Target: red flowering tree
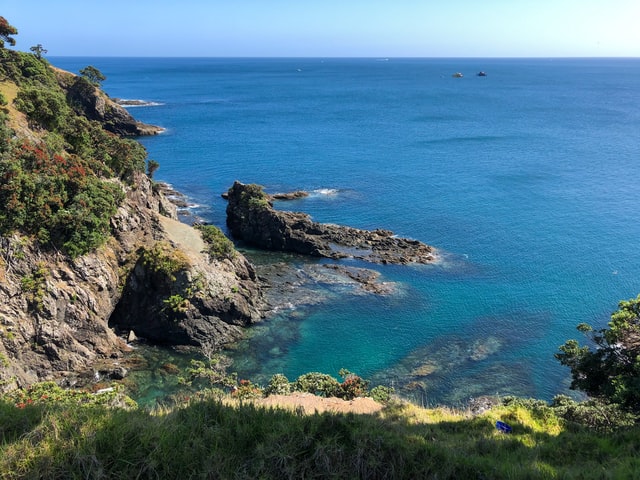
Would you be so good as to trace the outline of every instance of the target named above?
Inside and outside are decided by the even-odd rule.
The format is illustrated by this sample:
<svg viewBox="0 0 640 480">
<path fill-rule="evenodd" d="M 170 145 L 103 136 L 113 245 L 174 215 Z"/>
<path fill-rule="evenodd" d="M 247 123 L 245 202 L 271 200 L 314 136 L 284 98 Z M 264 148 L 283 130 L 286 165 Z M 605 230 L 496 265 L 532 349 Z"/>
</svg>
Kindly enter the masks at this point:
<svg viewBox="0 0 640 480">
<path fill-rule="evenodd" d="M 13 26 L 9 24 L 7 20 L 4 17 L 0 16 L 0 48 L 3 48 L 6 41 L 9 45 L 14 46 L 16 42 L 14 38 L 10 37 L 13 35 L 17 35 L 18 33 L 17 29 Z"/>
</svg>

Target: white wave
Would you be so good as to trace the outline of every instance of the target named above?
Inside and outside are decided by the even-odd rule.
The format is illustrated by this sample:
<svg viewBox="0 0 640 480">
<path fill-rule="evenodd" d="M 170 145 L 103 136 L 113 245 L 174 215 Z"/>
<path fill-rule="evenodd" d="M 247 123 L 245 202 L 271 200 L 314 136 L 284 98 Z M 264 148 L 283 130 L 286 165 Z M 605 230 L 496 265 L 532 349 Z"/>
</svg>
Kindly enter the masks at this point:
<svg viewBox="0 0 640 480">
<path fill-rule="evenodd" d="M 121 106 L 126 108 L 147 107 L 161 106 L 165 103 L 158 102 L 148 101 L 136 99 L 121 99 L 117 101 Z"/>
<path fill-rule="evenodd" d="M 321 188 L 319 189 L 313 190 L 313 193 L 319 195 L 328 195 L 328 196 L 332 195 L 336 195 L 340 192 L 339 191 L 338 189 L 325 188 Z"/>
</svg>

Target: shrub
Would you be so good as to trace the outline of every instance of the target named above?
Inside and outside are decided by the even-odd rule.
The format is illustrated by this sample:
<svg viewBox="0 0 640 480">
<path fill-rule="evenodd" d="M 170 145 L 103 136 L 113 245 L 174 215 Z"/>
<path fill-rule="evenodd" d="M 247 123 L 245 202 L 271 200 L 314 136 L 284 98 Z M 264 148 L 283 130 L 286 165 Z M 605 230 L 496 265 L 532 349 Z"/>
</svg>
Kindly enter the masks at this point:
<svg viewBox="0 0 640 480">
<path fill-rule="evenodd" d="M 339 375 L 343 378 L 343 382 L 340 385 L 339 397 L 349 400 L 358 397 L 362 397 L 367 394 L 369 382 L 363 379 L 359 376 L 345 369 L 340 369 Z"/>
<path fill-rule="evenodd" d="M 270 205 L 268 197 L 264 191 L 262 186 L 255 184 L 247 184 L 241 194 L 240 199 L 241 205 L 245 208 L 255 210 L 262 210 L 270 207 Z"/>
<path fill-rule="evenodd" d="M 556 414 L 560 417 L 573 424 L 589 428 L 602 433 L 612 432 L 621 428 L 633 426 L 636 422 L 637 418 L 634 414 L 624 411 L 620 405 L 607 403 L 597 399 L 593 399 L 582 402 L 578 402 L 565 395 L 559 395 L 553 398 L 551 406 Z"/>
<path fill-rule="evenodd" d="M 291 393 L 291 385 L 289 381 L 285 375 L 281 374 L 274 374 L 271 378 L 267 387 L 265 388 L 264 392 L 266 396 L 271 395 L 286 395 Z"/>
<path fill-rule="evenodd" d="M 335 396 L 339 396 L 341 392 L 340 383 L 333 377 L 327 374 L 316 372 L 312 372 L 300 375 L 293 385 L 293 390 L 298 392 L 311 393 L 315 395 L 327 397 Z"/>
<path fill-rule="evenodd" d="M 176 274 L 189 266 L 189 260 L 182 252 L 173 248 L 166 242 L 158 242 L 150 249 L 143 248 L 141 252 L 141 260 L 144 266 L 151 270 L 155 274 L 165 277 L 172 282 L 176 282 Z"/>
<path fill-rule="evenodd" d="M 260 398 L 263 396 L 263 392 L 261 388 L 254 384 L 250 380 L 242 379 L 238 383 L 237 387 L 233 388 L 232 392 L 232 396 L 241 400 L 250 399 Z"/>
<path fill-rule="evenodd" d="M 172 295 L 163 301 L 165 307 L 175 313 L 184 313 L 189 309 L 190 303 L 188 299 L 186 299 L 179 294 L 174 294 L 176 295 Z"/>
<path fill-rule="evenodd" d="M 559 348 L 561 352 L 554 355 L 560 362 L 571 369 L 572 379 L 571 388 L 581 390 L 593 397 L 609 402 L 618 404 L 625 409 L 640 414 L 640 294 L 637 298 L 619 302 L 618 310 L 612 313 L 608 328 L 595 331 L 589 325 L 582 323 L 577 326 L 578 331 L 588 335 L 597 348 L 593 350 L 588 346 L 582 346 L 575 340 L 568 340 Z"/>
<path fill-rule="evenodd" d="M 384 404 L 388 404 L 392 396 L 395 391 L 393 387 L 384 386 L 382 385 L 378 385 L 370 390 L 368 396 L 377 402 Z"/>
<path fill-rule="evenodd" d="M 207 252 L 212 259 L 233 259 L 236 253 L 233 243 L 224 234 L 218 227 L 211 225 L 195 225 L 207 245 Z"/>
<path fill-rule="evenodd" d="M 66 98 L 61 91 L 39 86 L 26 86 L 19 91 L 14 102 L 16 108 L 26 114 L 29 119 L 34 123 L 45 129 L 54 131 L 62 127 L 70 114 L 70 110 L 66 102 Z"/>
</svg>

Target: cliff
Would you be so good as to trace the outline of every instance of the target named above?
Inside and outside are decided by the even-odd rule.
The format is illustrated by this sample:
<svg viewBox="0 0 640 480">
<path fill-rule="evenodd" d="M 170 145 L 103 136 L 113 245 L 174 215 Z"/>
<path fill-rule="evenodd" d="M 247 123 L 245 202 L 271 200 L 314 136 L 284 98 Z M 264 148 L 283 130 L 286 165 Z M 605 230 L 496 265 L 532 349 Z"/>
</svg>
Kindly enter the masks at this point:
<svg viewBox="0 0 640 480">
<path fill-rule="evenodd" d="M 0 111 L 0 352 L 0 390 L 51 379 L 72 386 L 78 375 L 99 370 L 115 378 L 125 374 L 119 360 L 129 348 L 124 340 L 132 331 L 138 336 L 162 344 L 216 347 L 238 338 L 242 327 L 261 318 L 262 300 L 259 282 L 251 265 L 237 252 L 220 258 L 207 252 L 199 232 L 177 221 L 176 209 L 144 172 L 144 149 L 137 143 L 119 137 L 143 132 L 143 126 L 121 114 L 123 109 L 94 86 L 80 85 L 74 75 L 55 70 L 29 54 L 1 51 L 0 88 L 6 107 Z M 31 108 L 43 101 L 57 102 L 58 108 L 51 116 L 43 116 L 43 109 Z M 28 76 L 37 68 L 38 76 Z"/>
</svg>

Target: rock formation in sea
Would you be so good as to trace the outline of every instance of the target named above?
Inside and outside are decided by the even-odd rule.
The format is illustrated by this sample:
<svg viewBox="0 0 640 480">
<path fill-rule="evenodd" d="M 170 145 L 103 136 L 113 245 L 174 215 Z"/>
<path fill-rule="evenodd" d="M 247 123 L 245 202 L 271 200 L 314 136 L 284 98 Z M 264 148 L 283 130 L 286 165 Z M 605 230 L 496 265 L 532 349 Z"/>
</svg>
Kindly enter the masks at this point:
<svg viewBox="0 0 640 480">
<path fill-rule="evenodd" d="M 280 211 L 273 208 L 273 201 L 258 185 L 235 182 L 224 197 L 228 199 L 227 214 L 227 224 L 234 238 L 255 246 L 270 250 L 294 252 L 307 255 L 336 259 L 345 258 L 354 258 L 376 263 L 404 264 L 415 263 L 432 263 L 435 259 L 435 249 L 419 241 L 396 237 L 391 231 L 378 229 L 372 231 L 331 224 L 323 224 L 312 221 L 310 216 L 304 213 Z"/>
</svg>

